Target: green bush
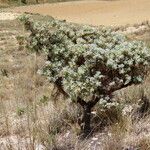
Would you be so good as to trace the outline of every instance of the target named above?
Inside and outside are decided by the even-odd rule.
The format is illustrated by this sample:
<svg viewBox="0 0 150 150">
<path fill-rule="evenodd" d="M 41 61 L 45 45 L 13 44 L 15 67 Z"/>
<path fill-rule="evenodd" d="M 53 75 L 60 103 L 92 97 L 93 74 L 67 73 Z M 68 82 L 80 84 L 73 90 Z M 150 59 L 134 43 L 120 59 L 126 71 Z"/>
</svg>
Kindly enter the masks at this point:
<svg viewBox="0 0 150 150">
<path fill-rule="evenodd" d="M 82 26 L 55 20 L 46 23 L 30 21 L 26 16 L 21 19 L 24 21 L 26 29 L 31 31 L 28 44 L 33 51 L 40 52 L 45 52 L 47 55 L 47 60 L 45 63 L 45 67 L 40 72 L 48 78 L 48 80 L 56 85 L 60 91 L 62 93 L 66 95 L 72 100 L 79 103 L 84 109 L 84 114 L 83 121 L 85 124 L 83 128 L 84 132 L 90 132 L 90 127 L 89 123 L 91 108 L 98 102 L 103 105 L 116 105 L 116 103 L 112 103 L 111 100 L 112 93 L 117 90 L 124 88 L 133 84 L 138 84 L 142 82 L 144 78 L 147 73 L 150 61 L 150 51 L 145 45 L 145 44 L 139 41 L 130 41 L 123 35 L 113 31 L 109 28 L 101 27 L 102 28 L 85 25 Z"/>
</svg>

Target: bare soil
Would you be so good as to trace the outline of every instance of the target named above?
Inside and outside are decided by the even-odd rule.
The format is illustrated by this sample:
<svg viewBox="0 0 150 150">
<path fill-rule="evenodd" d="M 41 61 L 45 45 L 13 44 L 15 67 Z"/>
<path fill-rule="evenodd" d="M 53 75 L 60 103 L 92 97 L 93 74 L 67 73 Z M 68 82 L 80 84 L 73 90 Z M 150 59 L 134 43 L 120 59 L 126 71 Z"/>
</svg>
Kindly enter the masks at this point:
<svg viewBox="0 0 150 150">
<path fill-rule="evenodd" d="M 77 1 L 60 3 L 50 4 L 45 4 L 35 5 L 29 6 L 17 7 L 12 10 L 15 12 L 25 12 L 38 13 L 44 15 L 49 15 L 59 19 L 64 19 L 70 22 L 71 22 L 96 25 L 103 25 L 110 26 L 110 25 L 114 26 L 139 23 L 146 20 L 150 20 L 150 0 L 128 0 L 108 1 L 95 1 L 91 0 L 93 1 Z"/>
</svg>

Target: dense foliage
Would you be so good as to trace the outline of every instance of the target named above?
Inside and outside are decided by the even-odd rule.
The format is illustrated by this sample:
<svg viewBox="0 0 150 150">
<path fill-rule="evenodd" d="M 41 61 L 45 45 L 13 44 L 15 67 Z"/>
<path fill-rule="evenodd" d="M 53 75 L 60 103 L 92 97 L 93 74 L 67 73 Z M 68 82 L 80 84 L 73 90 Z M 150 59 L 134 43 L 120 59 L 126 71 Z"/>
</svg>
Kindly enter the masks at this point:
<svg viewBox="0 0 150 150">
<path fill-rule="evenodd" d="M 31 31 L 29 43 L 31 49 L 38 52 L 42 51 L 46 53 L 48 57 L 48 59 L 42 72 L 42 74 L 46 75 L 50 82 L 54 83 L 62 87 L 63 91 L 70 96 L 72 100 L 76 100 L 78 96 L 85 101 L 91 101 L 94 97 L 98 97 L 100 100 L 103 96 L 108 101 L 111 93 L 117 90 L 122 88 L 133 84 L 137 84 L 142 82 L 147 72 L 150 60 L 150 51 L 145 45 L 145 44 L 139 41 L 129 41 L 125 36 L 118 33 L 114 31 L 109 28 L 103 27 L 96 27 L 85 25 L 81 26 L 68 23 L 64 21 L 59 21 L 55 20 L 45 23 L 33 22 L 25 17 L 23 18 L 26 28 Z"/>
</svg>

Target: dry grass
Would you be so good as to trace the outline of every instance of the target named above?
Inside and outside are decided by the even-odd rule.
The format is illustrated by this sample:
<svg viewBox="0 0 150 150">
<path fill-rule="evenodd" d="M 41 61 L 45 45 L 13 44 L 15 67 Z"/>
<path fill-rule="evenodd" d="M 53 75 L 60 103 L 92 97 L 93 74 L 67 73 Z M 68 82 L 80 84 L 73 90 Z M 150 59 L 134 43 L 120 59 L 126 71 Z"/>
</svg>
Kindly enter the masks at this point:
<svg viewBox="0 0 150 150">
<path fill-rule="evenodd" d="M 25 45 L 18 46 L 17 38 L 21 44 L 24 44 L 22 37 L 20 40 L 20 35 L 24 37 L 29 33 L 25 32 L 23 27 L 18 21 L 14 20 L 15 21 L 5 21 L 0 24 L 0 30 L 1 28 L 0 37 L 1 41 L 0 50 L 0 125 L 0 149 L 29 149 L 34 149 L 42 144 L 44 148 L 50 149 L 58 147 L 58 144 L 56 144 L 56 138 L 61 141 L 61 137 L 65 135 L 68 130 L 72 129 L 72 135 L 75 135 L 78 130 L 78 126 L 74 123 L 77 122 L 77 116 L 79 112 L 76 106 L 70 102 L 66 102 L 64 98 L 60 95 L 56 99 L 53 90 L 53 86 L 49 84 L 47 80 L 37 74 L 37 70 L 44 65 L 44 60 L 45 56 L 41 55 L 32 54 L 26 50 Z"/>
<path fill-rule="evenodd" d="M 64 2 L 69 1 L 71 0 L 26 0 L 26 5 L 24 2 L 25 0 L 0 0 L 0 9 L 3 8 L 5 8 L 17 6 L 32 5 L 40 4 L 49 3 Z M 74 0 L 72 1 L 76 1 L 78 0 Z"/>
<path fill-rule="evenodd" d="M 24 45 L 19 46 L 16 37 L 24 37 L 29 34 L 25 32 L 23 27 L 17 20 L 13 20 L 7 21 L 0 22 L 0 101 L 0 149 L 3 150 L 7 149 L 10 150 L 15 150 L 19 149 L 24 150 L 43 150 L 41 149 L 54 150 L 69 150 L 73 149 L 78 150 L 110 150 L 121 150 L 126 148 L 130 149 L 134 149 L 138 148 L 142 150 L 150 150 L 150 123 L 149 116 L 140 115 L 139 111 L 139 106 L 142 106 L 143 101 L 142 90 L 149 99 L 150 95 L 150 76 L 143 85 L 130 87 L 121 91 L 115 92 L 115 98 L 125 105 L 111 111 L 102 112 L 98 109 L 98 105 L 93 111 L 96 111 L 93 115 L 93 126 L 95 130 L 93 137 L 83 141 L 79 141 L 77 136 L 80 130 L 78 123 L 77 125 L 78 116 L 80 112 L 79 108 L 71 102 L 67 101 L 60 95 L 55 99 L 53 87 L 45 78 L 38 75 L 37 70 L 43 66 L 45 57 L 44 55 L 35 55 L 26 50 L 23 38 L 18 38 L 19 42 Z M 140 38 L 146 41 L 149 39 L 149 30 L 141 35 L 135 37 Z M 122 114 L 121 109 L 125 109 L 125 114 Z M 145 109 L 144 113 L 148 112 Z"/>
</svg>

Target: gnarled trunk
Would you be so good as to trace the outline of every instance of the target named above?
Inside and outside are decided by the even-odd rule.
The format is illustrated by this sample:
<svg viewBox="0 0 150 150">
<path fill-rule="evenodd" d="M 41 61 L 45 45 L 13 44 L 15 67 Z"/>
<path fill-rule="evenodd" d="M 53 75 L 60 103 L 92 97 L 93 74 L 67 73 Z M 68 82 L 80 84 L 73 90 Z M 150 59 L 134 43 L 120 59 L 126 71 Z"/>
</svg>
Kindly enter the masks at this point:
<svg viewBox="0 0 150 150">
<path fill-rule="evenodd" d="M 83 107 L 83 115 L 81 127 L 81 133 L 83 138 L 86 138 L 91 132 L 91 106 L 87 104 Z"/>
<path fill-rule="evenodd" d="M 96 104 L 99 100 L 99 98 L 97 97 L 92 100 L 88 102 L 86 102 L 80 98 L 78 96 L 77 102 L 82 106 L 83 110 L 83 114 L 81 122 L 81 132 L 82 138 L 85 138 L 89 136 L 91 132 L 91 110 Z"/>
</svg>

